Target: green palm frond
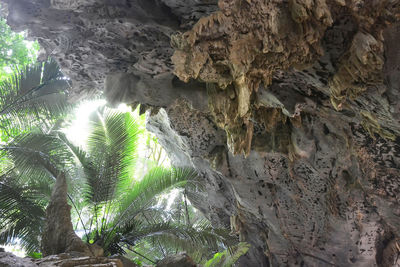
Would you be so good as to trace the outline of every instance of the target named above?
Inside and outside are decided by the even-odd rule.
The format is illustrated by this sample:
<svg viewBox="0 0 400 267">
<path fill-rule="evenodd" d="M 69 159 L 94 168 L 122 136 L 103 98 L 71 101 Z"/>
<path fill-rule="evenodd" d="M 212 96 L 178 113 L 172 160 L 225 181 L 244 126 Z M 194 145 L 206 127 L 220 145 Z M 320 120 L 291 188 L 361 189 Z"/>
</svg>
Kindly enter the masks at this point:
<svg viewBox="0 0 400 267">
<path fill-rule="evenodd" d="M 204 265 L 206 267 L 232 267 L 238 261 L 241 256 L 245 255 L 250 248 L 251 247 L 249 243 L 243 242 L 241 242 L 235 246 L 230 250 L 232 251 L 224 250 L 226 251 L 216 253 L 213 258 L 207 261 Z"/>
<path fill-rule="evenodd" d="M 177 232 L 175 224 L 165 223 L 162 218 L 167 219 L 168 213 L 151 205 L 155 203 L 156 196 L 174 187 L 184 186 L 189 181 L 195 178 L 197 174 L 194 170 L 187 168 L 166 168 L 158 167 L 153 169 L 140 181 L 132 185 L 124 184 L 127 186 L 122 190 L 120 195 L 116 196 L 113 202 L 103 202 L 93 206 L 95 213 L 101 208 L 103 215 L 99 223 L 99 214 L 93 216 L 94 220 L 91 224 L 96 224 L 97 232 L 105 249 L 113 253 L 117 253 L 121 248 L 119 244 L 121 237 L 126 239 L 124 235 L 130 233 L 130 242 L 137 242 L 131 238 L 134 236 L 138 239 L 155 234 L 155 231 L 160 231 L 166 233 L 167 230 L 172 231 L 174 228 Z M 107 206 L 106 204 L 111 205 L 111 216 L 104 216 L 104 210 Z M 157 215 L 159 216 L 157 220 L 152 219 Z M 104 225 L 102 219 L 106 220 Z M 109 217 L 110 221 L 106 221 Z"/>
<path fill-rule="evenodd" d="M 73 223 L 84 227 L 86 242 L 94 241 L 103 246 L 107 253 L 124 253 L 127 248 L 133 248 L 144 243 L 153 244 L 155 248 L 152 252 L 173 253 L 179 250 L 186 250 L 200 257 L 230 246 L 238 241 L 225 230 L 212 228 L 210 223 L 199 219 L 193 210 L 188 209 L 187 200 L 181 197 L 173 204 L 179 210 L 165 210 L 166 201 L 162 204 L 157 197 L 173 188 L 185 188 L 185 195 L 192 201 L 202 201 L 203 184 L 198 180 L 198 175 L 192 168 L 170 168 L 156 167 L 152 169 L 138 182 L 133 178 L 140 130 L 133 115 L 104 108 L 97 111 L 91 119 L 91 131 L 85 149 L 75 145 L 61 132 L 54 127 L 48 127 L 17 135 L 0 149 L 6 159 L 12 162 L 2 171 L 11 175 L 16 184 L 12 188 L 6 187 L 7 183 L 0 187 L 0 212 L 5 214 L 4 218 L 0 218 L 0 242 L 9 242 L 18 237 L 28 250 L 36 250 L 44 216 L 44 208 L 50 199 L 52 183 L 59 173 L 68 174 L 70 190 L 75 193 L 69 199 L 76 209 L 78 221 Z M 22 78 L 15 83 L 23 97 L 17 94 L 15 106 L 23 109 L 22 113 L 15 113 L 16 118 L 27 118 L 31 106 L 23 106 L 25 102 L 18 102 L 26 96 L 35 96 L 38 90 L 44 95 L 55 91 L 50 82 L 55 78 L 62 82 L 62 76 L 56 69 L 43 67 L 31 70 L 31 78 Z M 50 122 L 42 109 L 38 113 L 43 122 Z M 28 98 L 26 103 L 35 103 L 35 98 Z M 39 79 L 39 89 L 28 89 L 37 84 Z M 7 114 L 12 114 L 12 108 L 7 108 Z M 0 184 L 5 180 L 0 177 Z"/>
<path fill-rule="evenodd" d="M 68 165 L 72 165 L 71 158 L 65 148 L 61 140 L 56 136 L 48 134 L 43 134 L 39 132 L 30 132 L 32 133 L 22 134 L 15 138 L 15 140 L 6 146 L 1 147 L 2 150 L 6 152 L 10 159 L 12 159 L 14 165 L 19 171 L 21 173 L 28 177 L 33 177 L 36 179 L 55 179 L 62 167 Z"/>
<path fill-rule="evenodd" d="M 66 150 L 69 151 L 69 157 L 72 157 L 76 159 L 78 164 L 84 169 L 90 169 L 91 167 L 92 162 L 87 152 L 80 147 L 74 144 L 66 137 L 65 133 L 61 132 L 57 132 L 57 137 L 62 141 L 65 146 Z M 93 173 L 87 173 L 89 174 L 87 175 L 91 174 Z"/>
<path fill-rule="evenodd" d="M 140 240 L 144 240 L 147 238 L 154 240 L 155 237 L 166 247 L 178 248 L 182 250 L 186 250 L 190 248 L 194 250 L 202 246 L 207 248 L 213 251 L 217 251 L 219 244 L 235 244 L 236 238 L 230 236 L 227 232 L 223 235 L 220 233 L 216 233 L 214 229 L 209 225 L 204 224 L 191 227 L 186 225 L 179 224 L 175 224 L 168 222 L 162 222 L 151 224 L 143 223 L 135 225 L 133 229 L 130 228 L 119 231 L 124 237 L 127 242 L 134 244 Z M 127 234 L 126 230 L 130 230 Z M 174 242 L 168 242 L 172 240 Z"/>
<path fill-rule="evenodd" d="M 11 161 L 14 169 L 18 170 L 18 174 L 14 173 L 14 177 L 18 176 L 25 178 L 25 182 L 31 182 L 31 186 L 35 186 L 43 192 L 42 198 L 48 201 L 51 194 L 51 187 L 56 178 L 61 172 L 67 174 L 73 174 L 77 173 L 76 162 L 76 158 L 68 146 L 60 136 L 58 132 L 44 134 L 37 131 L 19 135 L 10 143 L 0 148 L 4 152 L 6 157 Z M 79 191 L 75 190 L 79 185 L 79 180 L 75 179 L 69 179 L 67 183 L 75 185 L 69 188 L 69 192 L 74 193 Z"/>
<path fill-rule="evenodd" d="M 67 102 L 67 93 L 70 87 L 68 82 L 63 76 L 56 62 L 50 59 L 48 62 L 28 66 L 14 74 L 11 78 L 0 82 L 0 124 L 3 131 L 9 137 L 13 137 L 26 130 L 29 130 L 35 127 L 40 127 L 48 130 L 49 126 L 69 111 L 72 105 Z"/>
<path fill-rule="evenodd" d="M 185 251 L 195 260 L 200 261 L 209 256 L 218 251 L 221 247 L 221 245 L 232 246 L 237 243 L 236 237 L 230 236 L 227 230 L 221 229 L 218 231 L 214 230 L 210 225 L 206 224 L 194 226 L 190 226 L 165 222 L 164 223 L 148 224 L 142 224 L 144 227 L 139 227 L 132 232 L 123 236 L 122 243 L 124 243 L 128 246 L 132 245 L 135 249 L 145 247 L 145 244 L 150 244 L 150 250 L 147 246 L 146 250 L 141 250 L 141 252 L 149 258 L 157 259 L 162 254 L 174 254 L 178 251 Z"/>
<path fill-rule="evenodd" d="M 154 201 L 156 196 L 173 188 L 181 187 L 185 186 L 187 182 L 197 177 L 197 173 L 192 168 L 171 168 L 155 167 L 146 174 L 143 179 L 135 184 L 131 190 L 124 195 L 123 199 L 120 200 L 120 207 L 118 219 L 120 223 L 130 220 L 140 213 L 144 209 L 151 205 Z"/>
<path fill-rule="evenodd" d="M 58 131 L 57 135 L 64 144 L 69 156 L 71 157 L 70 160 L 72 166 L 68 169 L 70 179 L 68 183 L 69 193 L 70 191 L 72 196 L 77 196 L 78 200 L 76 204 L 77 205 L 80 203 L 81 208 L 85 207 L 85 202 L 79 200 L 81 196 L 82 192 L 82 188 L 86 187 L 85 177 L 97 177 L 97 172 L 94 166 L 93 159 L 85 150 L 78 146 L 74 144 L 68 139 L 64 133 Z"/>
<path fill-rule="evenodd" d="M 39 239 L 45 215 L 43 202 L 40 199 L 41 192 L 30 186 L 22 185 L 14 182 L 13 179 L 3 179 L 0 182 L 0 214 L 3 214 L 0 218 L 0 244 L 8 244 L 19 240 L 21 244 L 27 252 L 37 251 L 39 248 Z"/>
<path fill-rule="evenodd" d="M 52 188 L 54 184 L 54 182 L 53 181 L 49 182 L 48 180 L 41 180 L 37 179 L 37 180 L 33 182 L 31 181 L 26 185 L 33 191 L 37 193 L 31 195 L 32 199 L 34 199 L 36 203 L 40 203 L 41 206 L 47 206 L 50 200 L 52 192 Z"/>
<path fill-rule="evenodd" d="M 96 117 L 92 118 L 92 131 L 88 139 L 88 152 L 93 160 L 91 166 L 85 166 L 91 169 L 91 175 L 87 176 L 86 199 L 94 204 L 114 199 L 118 192 L 129 184 L 131 180 L 131 170 L 135 165 L 137 152 L 136 151 L 139 131 L 134 119 L 130 113 L 123 113 L 105 109 L 102 114 L 98 114 Z"/>
<path fill-rule="evenodd" d="M 159 222 L 147 220 L 145 221 L 134 219 L 120 227 L 114 228 L 108 226 L 108 230 L 103 235 L 101 242 L 106 253 L 113 254 L 122 252 L 124 247 L 136 246 L 143 242 L 148 242 L 156 246 L 160 246 L 167 251 L 183 250 L 191 253 L 195 253 L 202 249 L 204 250 L 201 254 L 208 254 L 212 251 L 217 252 L 222 243 L 225 246 L 232 246 L 237 243 L 236 237 L 231 236 L 227 230 L 223 229 L 213 229 L 207 221 L 201 221 L 192 226 L 188 225 L 174 223 L 166 220 L 160 220 Z"/>
</svg>

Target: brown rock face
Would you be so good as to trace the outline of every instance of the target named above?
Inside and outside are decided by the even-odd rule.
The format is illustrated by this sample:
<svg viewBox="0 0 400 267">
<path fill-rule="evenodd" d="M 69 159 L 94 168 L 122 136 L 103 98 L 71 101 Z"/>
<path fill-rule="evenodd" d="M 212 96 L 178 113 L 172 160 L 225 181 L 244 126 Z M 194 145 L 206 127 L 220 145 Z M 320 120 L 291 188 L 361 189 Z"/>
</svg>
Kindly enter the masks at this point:
<svg viewBox="0 0 400 267">
<path fill-rule="evenodd" d="M 33 261 L 32 259 L 20 258 L 10 253 L 2 251 L 0 251 L 0 266 L 5 267 L 35 267 L 37 266 Z"/>
<path fill-rule="evenodd" d="M 35 260 L 30 258 L 20 258 L 10 253 L 6 252 L 0 252 L 0 266 L 3 267 L 55 267 L 59 266 L 64 267 L 87 267 L 91 266 L 102 267 L 121 267 L 126 266 L 118 259 L 111 259 L 102 257 L 98 257 L 80 256 L 69 254 L 64 253 L 62 254 L 49 256 L 44 258 Z M 131 266 L 136 267 L 136 264 Z"/>
<path fill-rule="evenodd" d="M 324 54 L 322 40 L 327 28 L 333 24 L 333 20 L 344 12 L 348 13 L 347 19 L 354 21 L 354 31 L 351 42 L 339 60 L 337 69 L 329 80 L 330 97 L 335 109 L 341 109 L 347 97 L 355 98 L 370 86 L 382 83 L 383 53 L 383 41 L 382 32 L 386 25 L 395 19 L 399 12 L 398 7 L 393 5 L 393 1 L 350 1 L 346 3 L 339 1 L 332 1 L 328 3 L 324 0 L 308 1 L 289 0 L 287 4 L 280 1 L 266 1 L 220 0 L 219 5 L 221 10 L 203 18 L 188 32 L 173 36 L 172 45 L 177 49 L 172 58 L 175 68 L 174 73 L 183 81 L 194 79 L 215 85 L 218 89 L 209 91 L 210 99 L 224 99 L 210 102 L 210 110 L 218 126 L 226 130 L 230 150 L 235 154 L 250 153 L 255 121 L 266 119 L 274 122 L 276 117 L 259 118 L 260 104 L 257 100 L 256 94 L 261 84 L 266 87 L 270 86 L 274 75 L 277 71 L 292 68 L 299 70 L 309 67 Z M 261 110 L 272 107 L 261 105 Z M 220 90 L 226 91 L 223 95 Z"/>
<path fill-rule="evenodd" d="M 71 207 L 67 201 L 67 184 L 65 174 L 60 174 L 57 178 L 57 180 L 54 186 L 50 202 L 46 210 L 46 224 L 42 235 L 41 250 L 44 256 L 53 255 L 68 252 L 75 252 L 79 253 L 83 256 L 103 256 L 103 249 L 94 245 L 89 245 L 83 242 L 81 238 L 75 234 L 71 220 L 71 212 L 70 214 Z"/>
<path fill-rule="evenodd" d="M 310 64 L 323 53 L 320 41 L 327 27 L 333 23 L 329 9 L 324 0 L 303 2 L 290 1 L 289 5 L 284 5 L 278 1 L 238 1 L 220 1 L 219 6 L 221 10 L 201 19 L 192 30 L 181 35 L 173 36 L 172 45 L 177 49 L 172 58 L 175 68 L 175 74 L 182 80 L 197 79 L 204 82 L 213 84 L 219 89 L 209 91 L 210 98 L 219 100 L 210 102 L 210 110 L 218 126 L 226 130 L 230 149 L 235 154 L 250 153 L 254 126 L 253 120 L 257 120 L 257 110 L 254 95 L 262 83 L 266 86 L 271 85 L 273 74 L 278 70 L 285 70 L 292 66 L 302 67 Z M 274 121 L 275 117 L 266 117 L 270 121 Z M 220 90 L 226 90 L 225 94 L 221 95 Z"/>
<path fill-rule="evenodd" d="M 238 264 L 243 266 L 399 266 L 400 230 L 400 57 L 397 46 L 400 41 L 399 0 L 219 0 L 115 0 L 50 1 L 46 0 L 1 0 L 8 3 L 9 15 L 8 22 L 16 29 L 28 29 L 31 37 L 37 38 L 46 52 L 56 57 L 67 74 L 73 79 L 76 94 L 91 93 L 105 85 L 104 92 L 110 103 L 141 103 L 151 107 L 163 107 L 148 117 L 148 128 L 158 136 L 176 164 L 195 166 L 204 178 L 206 192 L 192 201 L 216 225 L 231 226 L 243 241 L 251 243 L 252 247 Z"/>
<path fill-rule="evenodd" d="M 195 267 L 197 266 L 189 256 L 185 253 L 179 253 L 174 255 L 168 256 L 159 262 L 157 263 L 156 267 Z"/>
</svg>

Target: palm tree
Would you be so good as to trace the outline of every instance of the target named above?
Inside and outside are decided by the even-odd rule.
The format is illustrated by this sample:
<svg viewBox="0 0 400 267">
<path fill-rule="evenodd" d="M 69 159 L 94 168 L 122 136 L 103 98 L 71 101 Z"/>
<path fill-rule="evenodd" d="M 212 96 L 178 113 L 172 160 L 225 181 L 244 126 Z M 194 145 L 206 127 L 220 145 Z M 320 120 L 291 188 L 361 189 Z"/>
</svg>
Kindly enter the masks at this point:
<svg viewBox="0 0 400 267">
<path fill-rule="evenodd" d="M 51 60 L 28 67 L 14 75 L 12 79 L 0 83 L 0 131 L 1 135 L 0 188 L 0 244 L 10 243 L 18 239 L 28 252 L 42 250 L 46 255 L 63 252 L 69 249 L 87 249 L 73 231 L 70 210 L 67 200 L 73 205 L 78 221 L 77 227 L 84 230 L 87 243 L 94 242 L 103 246 L 106 254 L 124 253 L 147 242 L 161 248 L 163 255 L 168 252 L 166 248 L 182 249 L 199 248 L 193 244 L 204 244 L 216 248 L 216 243 L 232 240 L 228 235 L 221 235 L 208 224 L 198 221 L 189 225 L 172 220 L 170 214 L 160 205 L 155 205 L 155 196 L 173 187 L 190 187 L 195 174 L 191 169 L 159 168 L 152 169 L 140 182 L 131 180 L 135 173 L 136 150 L 139 131 L 131 113 L 124 114 L 105 109 L 97 111 L 92 118 L 92 132 L 85 150 L 72 144 L 60 129 L 63 120 L 73 106 L 66 101 L 69 85 L 68 80 L 64 78 L 55 61 Z M 75 243 L 75 248 L 67 247 L 68 243 Z M 65 227 L 54 227 L 61 224 Z"/>
<path fill-rule="evenodd" d="M 47 225 L 43 228 L 44 203 L 36 203 L 37 216 L 30 216 L 29 209 L 24 209 L 25 200 L 19 202 L 20 206 L 11 207 L 7 204 L 16 201 L 14 197 L 5 194 L 1 201 L 5 207 L 0 206 L 0 211 L 7 215 L 8 221 L 3 221 L 4 229 L 2 233 L 5 237 L 0 243 L 17 237 L 24 241 L 27 249 L 37 249 L 38 232 L 42 231 L 42 251 L 46 254 L 60 253 L 71 248 L 66 245 L 72 239 L 66 240 L 62 237 L 69 236 L 78 244 L 74 248 L 83 246 L 71 232 L 72 226 L 67 202 L 66 178 L 69 178 L 69 199 L 75 208 L 81 227 L 85 232 L 85 240 L 89 243 L 95 243 L 103 248 L 106 255 L 135 251 L 132 247 L 145 238 L 158 239 L 158 244 L 172 241 L 182 247 L 188 247 L 189 242 L 193 248 L 197 244 L 206 244 L 215 248 L 217 243 L 230 240 L 228 236 L 221 235 L 208 226 L 199 224 L 190 226 L 166 222 L 168 212 L 154 205 L 156 196 L 171 188 L 189 186 L 191 181 L 196 177 L 196 173 L 190 169 L 171 168 L 167 169 L 158 167 L 152 170 L 140 181 L 133 180 L 138 134 L 137 126 L 131 113 L 121 113 L 105 109 L 97 112 L 92 118 L 92 131 L 85 150 L 72 144 L 61 131 L 55 128 L 48 133 L 32 132 L 22 135 L 3 148 L 13 163 L 13 170 L 28 187 L 32 181 L 44 183 L 56 182 L 51 200 L 47 210 Z M 5 227 L 9 221 L 21 221 L 22 229 Z M 67 225 L 61 233 L 54 225 Z M 33 221 L 28 224 L 22 223 L 25 216 Z M 28 239 L 26 233 L 37 237 Z M 50 190 L 46 187 L 47 200 Z M 91 215 L 88 220 L 85 214 Z M 83 210 L 77 208 L 83 206 Z M 66 235 L 67 230 L 70 234 Z"/>
<path fill-rule="evenodd" d="M 5 216 L 0 221 L 2 228 L 0 235 L 4 235 L 4 239 L 0 241 L 8 240 L 18 238 L 27 244 L 26 247 L 29 251 L 33 249 L 38 250 L 40 235 L 45 225 L 48 232 L 61 227 L 50 226 L 49 222 L 67 227 L 63 229 L 64 233 L 53 232 L 44 236 L 53 239 L 49 240 L 45 238 L 41 242 L 45 249 L 44 254 L 50 254 L 45 247 L 51 247 L 50 252 L 59 253 L 66 249 L 66 244 L 78 239 L 73 232 L 72 224 L 68 225 L 69 208 L 67 202 L 66 179 L 69 169 L 73 168 L 74 164 L 73 159 L 70 155 L 66 144 L 62 142 L 61 135 L 58 131 L 53 131 L 49 133 L 43 133 L 38 130 L 21 134 L 12 141 L 0 148 L 10 161 L 9 170 L 3 175 L 1 192 L 3 197 L 0 206 L 0 210 Z M 40 202 L 32 200 L 28 202 L 31 198 L 32 185 L 39 185 L 38 190 L 43 189 L 42 195 L 48 196 Z M 15 194 L 9 196 L 8 191 L 15 189 L 9 185 L 17 187 L 25 188 L 26 194 L 19 196 Z M 50 197 L 48 188 L 54 184 L 52 197 Z M 51 214 L 52 208 L 55 204 L 57 208 L 53 210 L 59 214 Z M 15 182 L 10 184 L 7 183 L 7 177 Z M 36 234 L 36 238 L 25 239 L 26 236 L 31 237 Z M 47 213 L 43 210 L 48 202 Z M 31 221 L 28 224 L 24 222 L 24 218 Z M 32 207 L 26 207 L 26 203 L 30 203 Z M 55 220 L 63 221 L 62 225 Z M 10 203 L 16 203 L 19 205 L 10 205 Z"/>
<path fill-rule="evenodd" d="M 71 106 L 66 100 L 69 85 L 68 80 L 64 78 L 55 61 L 49 59 L 48 61 L 28 66 L 15 72 L 10 79 L 0 81 L 0 140 L 3 146 L 0 152 L 0 211 L 2 215 L 0 221 L 0 243 L 8 243 L 19 238 L 28 251 L 38 250 L 40 231 L 45 217 L 44 209 L 50 197 L 50 187 L 53 180 L 46 179 L 50 172 L 55 170 L 48 159 L 42 157 L 42 165 L 48 167 L 47 171 L 41 168 L 33 169 L 25 168 L 31 164 L 37 164 L 38 162 L 29 163 L 29 155 L 33 155 L 39 151 L 34 147 L 30 151 L 26 150 L 24 156 L 18 156 L 19 146 L 29 139 L 23 134 L 33 130 L 31 137 L 39 133 L 49 132 L 54 125 L 67 114 Z M 43 144 L 50 140 L 46 138 L 35 144 Z M 32 175 L 36 179 L 29 179 Z"/>
<path fill-rule="evenodd" d="M 77 154 L 81 165 L 85 167 L 85 182 L 78 196 L 83 196 L 82 200 L 85 204 L 86 210 L 92 216 L 86 223 L 84 229 L 86 231 L 85 240 L 102 246 L 106 255 L 123 254 L 127 251 L 138 253 L 134 248 L 141 240 L 157 239 L 157 245 L 165 244 L 170 247 L 176 246 L 180 249 L 199 248 L 202 244 L 217 249 L 217 244 L 234 240 L 223 231 L 213 230 L 211 226 L 203 222 L 191 225 L 173 222 L 164 206 L 157 206 L 157 196 L 173 188 L 192 188 L 195 184 L 196 172 L 189 168 L 169 168 L 157 167 L 153 168 L 139 181 L 132 180 L 136 162 L 136 153 L 138 129 L 130 113 L 122 114 L 115 114 L 106 109 L 102 113 L 98 111 L 92 120 L 92 131 L 88 141 L 88 148 L 85 156 L 81 151 Z M 123 128 L 123 120 L 127 128 Z M 122 161 L 122 165 L 117 163 Z"/>
</svg>

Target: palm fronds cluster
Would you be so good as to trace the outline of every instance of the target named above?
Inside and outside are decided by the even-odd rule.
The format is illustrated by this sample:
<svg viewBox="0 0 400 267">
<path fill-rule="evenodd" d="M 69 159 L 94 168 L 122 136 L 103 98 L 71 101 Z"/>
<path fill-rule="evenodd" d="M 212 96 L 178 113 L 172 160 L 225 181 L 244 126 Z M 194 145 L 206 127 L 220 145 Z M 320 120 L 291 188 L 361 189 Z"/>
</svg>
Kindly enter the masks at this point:
<svg viewBox="0 0 400 267">
<path fill-rule="evenodd" d="M 89 243 L 95 243 L 103 247 L 106 255 L 125 254 L 152 263 L 169 254 L 184 250 L 191 253 L 194 258 L 202 260 L 223 249 L 236 243 L 236 239 L 228 234 L 226 230 L 214 229 L 201 215 L 196 215 L 186 198 L 187 195 L 195 196 L 199 188 L 196 182 L 197 174 L 192 168 L 175 168 L 153 167 L 142 177 L 136 177 L 138 165 L 138 142 L 141 131 L 134 115 L 130 112 L 121 112 L 102 107 L 95 111 L 90 117 L 91 129 L 85 148 L 79 147 L 69 140 L 63 131 L 61 123 L 72 107 L 65 99 L 69 87 L 68 80 L 63 77 L 55 62 L 51 61 L 27 68 L 10 80 L 0 84 L 0 120 L 2 139 L 1 147 L 0 178 L 0 244 L 7 244 L 18 241 L 28 252 L 39 251 L 45 216 L 45 207 L 49 204 L 53 182 L 62 174 L 68 179 L 68 197 L 73 208 L 74 223 L 77 231 L 83 233 L 82 238 Z M 158 196 L 173 189 L 180 188 L 179 195 L 170 207 Z"/>
<path fill-rule="evenodd" d="M 42 133 L 50 131 L 52 127 L 57 127 L 57 122 L 70 111 L 71 105 L 67 103 L 66 96 L 69 86 L 68 82 L 62 75 L 55 61 L 49 59 L 47 62 L 35 64 L 17 72 L 9 79 L 0 81 L 0 139 L 1 143 L 0 162 L 0 244 L 12 243 L 18 241 L 29 251 L 39 250 L 40 242 L 40 234 L 44 219 L 44 211 L 51 194 L 51 189 L 55 173 L 61 165 L 65 164 L 62 159 L 51 156 L 58 153 L 60 146 L 55 135 L 51 134 L 47 135 Z"/>
<path fill-rule="evenodd" d="M 165 256 L 166 249 L 171 252 L 186 250 L 197 251 L 200 247 L 207 248 L 207 253 L 218 250 L 221 245 L 234 243 L 235 239 L 222 230 L 215 230 L 205 221 L 188 224 L 183 221 L 179 222 L 171 219 L 171 211 L 165 209 L 165 205 L 160 205 L 156 197 L 174 188 L 190 188 L 194 186 L 198 174 L 192 168 L 175 168 L 153 167 L 141 180 L 135 181 L 132 177 L 136 163 L 138 131 L 134 119 L 130 113 L 113 113 L 106 109 L 101 116 L 97 116 L 94 120 L 92 133 L 89 137 L 86 156 L 81 152 L 77 153 L 80 163 L 84 168 L 85 183 L 78 194 L 85 203 L 85 212 L 92 215 L 84 224 L 85 240 L 90 243 L 95 243 L 103 247 L 106 255 L 123 254 L 129 251 L 135 253 L 137 245 L 144 242 L 149 243 L 163 251 L 162 255 L 148 255 L 155 260 Z M 150 251 L 143 251 L 139 254 L 151 254 Z M 182 215 L 185 210 L 181 210 Z"/>
<path fill-rule="evenodd" d="M 37 128 L 47 131 L 56 124 L 57 121 L 68 113 L 72 106 L 67 101 L 67 96 L 70 86 L 69 82 L 62 74 L 56 62 L 51 59 L 43 63 L 38 63 L 31 66 L 27 66 L 23 69 L 16 72 L 8 79 L 0 81 L 0 120 L 1 140 L 6 141 L 16 136 L 22 132 Z"/>
</svg>

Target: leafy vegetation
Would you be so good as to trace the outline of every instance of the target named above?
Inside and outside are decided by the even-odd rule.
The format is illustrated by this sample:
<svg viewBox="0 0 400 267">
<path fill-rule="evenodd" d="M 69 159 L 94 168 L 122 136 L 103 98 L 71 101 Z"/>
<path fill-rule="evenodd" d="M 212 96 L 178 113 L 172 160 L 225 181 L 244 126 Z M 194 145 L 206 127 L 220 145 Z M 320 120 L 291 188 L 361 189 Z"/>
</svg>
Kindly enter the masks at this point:
<svg viewBox="0 0 400 267">
<path fill-rule="evenodd" d="M 229 267 L 236 263 L 239 258 L 247 253 L 247 252 L 250 248 L 249 244 L 245 242 L 242 242 L 228 250 L 226 250 L 222 252 L 218 252 L 214 255 L 212 259 L 208 260 L 204 265 L 204 267 Z"/>
<path fill-rule="evenodd" d="M 21 245 L 29 252 L 37 251 L 39 248 L 39 238 L 42 226 L 44 222 L 44 212 L 45 204 L 41 199 L 42 192 L 38 188 L 40 187 L 39 183 L 32 182 L 28 183 L 21 183 L 19 177 L 11 176 L 11 174 L 17 174 L 14 172 L 9 172 L 8 175 L 3 175 L 0 181 L 0 212 L 2 216 L 0 220 L 0 244 L 12 244 L 19 240 Z"/>
<path fill-rule="evenodd" d="M 3 182 L 9 186 L 3 188 L 1 201 L 4 205 L 1 210 L 5 215 L 3 229 L 4 241 L 19 237 L 28 251 L 38 250 L 38 239 L 43 221 L 45 205 L 41 205 L 37 200 L 49 199 L 49 183 L 56 179 L 58 172 L 69 173 L 73 205 L 81 200 L 91 219 L 82 225 L 86 232 L 86 240 L 101 245 L 105 250 L 106 255 L 123 254 L 124 249 L 134 245 L 139 240 L 148 236 L 173 235 L 175 239 L 183 238 L 188 240 L 210 244 L 223 240 L 209 228 L 201 227 L 195 228 L 187 226 L 183 228 L 177 224 L 156 220 L 155 216 L 162 218 L 163 209 L 153 207 L 155 196 L 173 187 L 182 187 L 197 175 L 190 169 L 176 169 L 154 168 L 140 181 L 133 180 L 131 175 L 134 164 L 137 131 L 131 114 L 105 110 L 102 116 L 97 117 L 88 144 L 89 149 L 85 151 L 69 142 L 63 133 L 56 129 L 49 133 L 31 132 L 21 135 L 8 145 L 2 148 L 13 162 L 14 177 L 18 175 L 20 181 L 10 188 L 11 183 Z M 201 233 L 200 228 L 208 231 Z M 37 195 L 38 199 L 29 199 Z M 11 222 L 15 222 L 17 226 L 12 226 Z M 40 182 L 41 188 L 35 185 Z M 39 191 L 33 194 L 36 187 Z M 10 205 L 15 202 L 18 206 Z M 33 182 L 35 188 L 31 188 Z"/>
<path fill-rule="evenodd" d="M 67 94 L 70 86 L 68 81 L 63 76 L 56 62 L 51 59 L 43 63 L 37 63 L 31 66 L 28 66 L 16 72 L 6 80 L 0 81 L 0 140 L 4 142 L 11 140 L 20 134 L 35 129 L 39 129 L 43 132 L 47 132 L 71 111 L 72 105 L 67 102 Z"/>
<path fill-rule="evenodd" d="M 182 169 L 155 167 L 139 181 L 132 179 L 136 158 L 136 144 L 138 132 L 132 113 L 121 113 L 104 109 L 92 118 L 93 128 L 87 144 L 87 150 L 74 146 L 59 129 L 52 129 L 50 133 L 30 132 L 19 136 L 3 149 L 11 160 L 29 194 L 21 202 L 16 199 L 24 195 L 20 193 L 12 195 L 4 194 L 1 202 L 7 204 L 16 201 L 21 205 L 11 210 L 3 208 L 2 212 L 8 215 L 3 227 L 9 231 L 3 231 L 4 243 L 16 238 L 22 239 L 22 244 L 29 252 L 38 251 L 38 239 L 42 229 L 45 203 L 40 204 L 37 200 L 49 200 L 50 185 L 60 171 L 70 175 L 70 197 L 85 233 L 84 239 L 90 243 L 95 243 L 103 247 L 106 255 L 123 254 L 129 251 L 139 255 L 143 260 L 153 263 L 160 258 L 151 259 L 142 252 L 136 251 L 136 245 L 146 243 L 159 246 L 163 253 L 184 250 L 195 252 L 203 251 L 206 255 L 210 251 L 217 251 L 222 244 L 232 244 L 236 241 L 223 230 L 214 230 L 208 222 L 199 220 L 189 225 L 186 220 L 178 221 L 168 220 L 170 215 L 163 205 L 157 205 L 156 196 L 173 187 L 190 187 L 190 182 L 196 178 L 196 173 L 189 169 Z M 30 200 L 33 190 L 30 185 L 39 182 L 41 186 L 36 200 Z M 10 221 L 16 222 L 18 226 L 10 228 Z M 83 223 L 83 213 L 90 219 Z M 35 216 L 30 215 L 35 211 Z"/>
<path fill-rule="evenodd" d="M 0 159 L 0 212 L 2 216 L 0 220 L 0 243 L 7 244 L 20 240 L 21 244 L 29 251 L 38 250 L 40 242 L 39 238 L 42 225 L 44 221 L 44 210 L 50 197 L 53 178 L 49 176 L 54 167 L 53 159 L 50 155 L 55 153 L 55 148 L 48 152 L 47 158 L 38 158 L 34 155 L 47 155 L 42 153 L 54 143 L 53 128 L 57 128 L 58 121 L 69 112 L 70 106 L 66 101 L 65 91 L 68 87 L 68 82 L 64 79 L 55 61 L 50 60 L 44 63 L 40 63 L 25 68 L 6 80 L 0 82 L 0 137 L 1 142 Z M 41 165 L 38 159 L 44 160 Z M 29 168 L 29 166 L 36 166 L 36 168 Z M 48 137 L 43 133 L 49 133 Z M 57 165 L 63 165 L 59 161 Z M 38 141 L 34 142 L 35 137 Z"/>
<path fill-rule="evenodd" d="M 74 195 L 83 196 L 86 210 L 91 215 L 85 226 L 88 231 L 85 240 L 101 245 L 104 249 L 106 255 L 123 254 L 127 251 L 135 252 L 136 244 L 146 239 L 153 241 L 157 238 L 157 244 L 176 248 L 193 247 L 203 244 L 216 247 L 218 242 L 225 242 L 224 236 L 214 232 L 210 226 L 205 224 L 184 225 L 165 219 L 169 216 L 164 206 L 157 206 L 156 196 L 172 188 L 182 187 L 190 187 L 197 175 L 193 170 L 189 169 L 154 167 L 140 180 L 132 179 L 132 168 L 135 164 L 136 141 L 138 132 L 132 117 L 127 114 L 114 116 L 106 110 L 94 125 L 92 133 L 89 137 L 87 154 L 91 157 L 82 156 L 82 151 L 78 157 L 82 166 L 85 166 L 85 183 L 81 192 Z M 127 128 L 123 128 L 124 122 Z M 120 165 L 120 169 L 115 167 Z"/>
<path fill-rule="evenodd" d="M 38 42 L 30 42 L 25 39 L 24 33 L 17 33 L 13 32 L 7 24 L 5 19 L 1 15 L 4 15 L 0 13 L 0 82 L 1 81 L 8 78 L 14 71 L 17 71 L 28 65 L 35 63 L 39 47 Z"/>
</svg>

